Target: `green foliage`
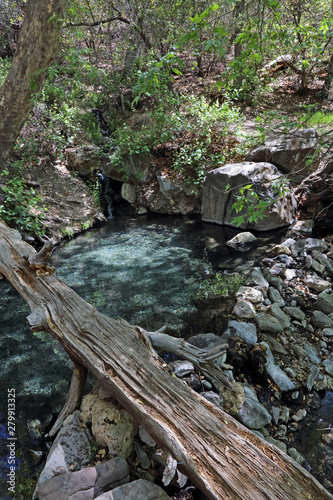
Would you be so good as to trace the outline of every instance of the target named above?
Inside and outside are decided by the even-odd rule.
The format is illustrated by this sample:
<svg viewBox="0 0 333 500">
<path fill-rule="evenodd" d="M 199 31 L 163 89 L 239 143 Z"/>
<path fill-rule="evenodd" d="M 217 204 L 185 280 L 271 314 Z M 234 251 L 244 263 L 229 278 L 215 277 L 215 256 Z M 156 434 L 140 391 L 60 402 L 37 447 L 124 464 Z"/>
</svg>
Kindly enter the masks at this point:
<svg viewBox="0 0 333 500">
<path fill-rule="evenodd" d="M 182 176 L 186 177 L 189 174 L 186 180 L 188 184 L 192 184 L 196 187 L 200 187 L 202 184 L 207 173 L 206 167 L 208 162 L 207 145 L 203 142 L 195 141 L 194 143 L 186 144 L 180 148 L 179 152 L 176 153 L 173 161 L 172 168 Z"/>
<path fill-rule="evenodd" d="M 9 226 L 17 229 L 22 232 L 26 232 L 33 235 L 37 234 L 42 236 L 45 232 L 45 228 L 43 221 L 45 208 L 39 208 L 42 201 L 41 196 L 37 195 L 33 188 L 28 188 L 22 174 L 24 166 L 24 160 L 20 160 L 14 165 L 15 169 L 15 175 L 6 182 L 2 187 L 2 195 L 0 195 L 1 204 L 0 205 L 0 216 Z M 9 175 L 8 170 L 2 170 L 5 176 Z"/>
<path fill-rule="evenodd" d="M 202 135 L 209 136 L 214 131 L 218 131 L 222 141 L 226 137 L 231 126 L 235 127 L 235 126 L 240 125 L 243 118 L 240 112 L 236 108 L 231 105 L 230 101 L 226 100 L 222 103 L 218 101 L 211 103 L 203 96 L 200 97 L 192 95 L 184 99 L 184 108 L 186 105 L 186 112 L 188 124 L 187 128 Z"/>
<path fill-rule="evenodd" d="M 90 229 L 93 225 L 93 220 L 91 219 L 88 220 L 82 223 L 81 227 L 83 231 Z"/>
<path fill-rule="evenodd" d="M 289 192 L 288 181 L 283 177 L 281 177 L 272 182 L 271 186 L 274 197 L 266 196 L 266 200 L 256 192 L 252 184 L 247 185 L 239 188 L 238 194 L 233 194 L 236 200 L 233 204 L 231 209 L 240 214 L 232 219 L 232 223 L 237 225 L 237 227 L 241 226 L 242 224 L 254 222 L 255 223 L 267 216 L 267 209 L 272 206 L 288 192 Z M 230 185 L 226 185 L 225 189 L 228 193 L 230 189 Z"/>
<path fill-rule="evenodd" d="M 133 107 L 139 102 L 142 95 L 145 95 L 152 98 L 158 94 L 167 92 L 170 87 L 170 84 L 174 79 L 173 75 L 177 74 L 181 74 L 181 70 L 183 66 L 183 62 L 174 52 L 170 52 L 162 57 L 157 59 L 155 58 L 150 62 L 148 70 L 143 72 L 139 70 L 137 73 L 137 82 L 133 89 L 133 91 L 136 96 L 132 104 Z"/>
<path fill-rule="evenodd" d="M 227 297 L 235 295 L 239 288 L 239 287 L 243 285 L 245 281 L 245 277 L 241 276 L 236 273 L 231 275 L 223 273 L 217 273 L 209 278 L 203 281 L 200 288 L 201 288 L 198 294 L 198 298 L 204 298 L 208 299 L 214 297 Z"/>
<path fill-rule="evenodd" d="M 15 493 L 8 492 L 6 496 L 7 499 L 12 498 L 15 500 L 24 500 L 32 498 L 39 477 L 40 471 L 32 473 L 29 470 L 27 465 L 22 458 L 22 454 L 20 450 L 17 450 L 17 456 L 20 461 L 20 465 L 16 471 Z M 2 491 L 7 491 L 8 487 L 8 483 L 5 482 L 5 480 L 1 479 L 0 484 Z"/>
<path fill-rule="evenodd" d="M 307 118 L 306 119 L 306 125 L 309 126 L 332 125 L 333 123 L 333 113 L 326 112 L 322 111 L 317 111 L 313 113 Z"/>
<path fill-rule="evenodd" d="M 150 112 L 145 114 L 150 118 L 138 128 L 122 123 L 117 126 L 112 136 L 112 149 L 108 155 L 110 163 L 117 166 L 120 171 L 123 167 L 123 158 L 130 154 L 148 154 L 159 145 L 186 136 L 192 138 L 188 143 L 184 141 L 179 150 L 174 156 L 172 167 L 180 176 L 186 178 L 188 183 L 200 187 L 207 172 L 207 167 L 212 168 L 225 160 L 223 153 L 215 153 L 209 150 L 213 136 L 221 147 L 228 136 L 232 135 L 231 128 L 234 134 L 242 120 L 242 115 L 226 101 L 221 104 L 217 102 L 211 104 L 205 97 L 189 96 L 175 96 L 164 90 Z M 122 177 L 126 180 L 128 173 L 124 171 Z"/>
<path fill-rule="evenodd" d="M 260 198 L 258 194 L 254 190 L 252 184 L 239 188 L 239 194 L 235 195 L 236 200 L 232 206 L 232 209 L 239 213 L 245 210 L 247 212 L 236 217 L 231 221 L 238 227 L 246 222 L 256 222 L 260 219 L 261 220 L 266 216 L 264 213 L 267 209 L 274 201 L 271 197 L 269 200 L 264 200 Z"/>
<path fill-rule="evenodd" d="M 179 150 L 174 156 L 172 168 L 184 178 L 188 184 L 194 185 L 197 188 L 201 187 L 205 177 L 208 171 L 224 163 L 229 155 L 223 150 L 219 152 L 214 152 L 213 143 L 217 141 L 221 149 L 228 136 L 234 136 L 242 120 L 242 115 L 226 101 L 221 104 L 217 102 L 210 104 L 204 96 L 198 97 L 194 95 L 184 98 L 184 107 L 187 111 L 183 121 L 183 125 L 186 129 L 187 133 L 191 131 L 193 138 L 190 143 L 182 145 Z M 235 147 L 235 153 L 240 152 L 236 145 Z"/>
<path fill-rule="evenodd" d="M 68 227 L 62 229 L 62 234 L 70 239 L 74 236 L 75 232 L 75 230 L 72 226 L 68 226 Z"/>
<path fill-rule="evenodd" d="M 91 179 L 86 182 L 89 190 L 94 200 L 95 205 L 100 208 L 101 208 L 100 203 L 100 186 L 97 177 L 93 175 L 93 171 L 91 174 Z"/>
<path fill-rule="evenodd" d="M 137 127 L 122 123 L 117 126 L 112 136 L 113 142 L 111 151 L 108 156 L 111 163 L 121 168 L 125 156 L 132 154 L 149 154 L 151 150 L 157 147 L 158 145 L 168 141 L 181 129 L 182 125 L 177 111 L 179 104 L 179 100 L 168 93 L 164 93 L 159 99 L 151 111 L 146 113 L 148 120 Z M 124 178 L 126 179 L 126 172 L 124 172 Z"/>
</svg>

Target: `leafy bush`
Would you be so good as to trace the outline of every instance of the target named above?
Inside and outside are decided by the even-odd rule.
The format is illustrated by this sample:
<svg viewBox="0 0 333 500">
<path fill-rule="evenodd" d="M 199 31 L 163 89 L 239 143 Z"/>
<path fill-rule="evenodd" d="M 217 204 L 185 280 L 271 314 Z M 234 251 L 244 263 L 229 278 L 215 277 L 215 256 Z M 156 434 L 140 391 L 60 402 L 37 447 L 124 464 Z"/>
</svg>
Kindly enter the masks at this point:
<svg viewBox="0 0 333 500">
<path fill-rule="evenodd" d="M 208 136 L 215 131 L 219 131 L 222 140 L 227 136 L 231 126 L 235 132 L 242 121 L 242 115 L 236 108 L 232 107 L 231 103 L 227 100 L 221 103 L 218 101 L 211 103 L 203 96 L 199 96 L 192 95 L 184 98 L 183 106 L 186 110 L 187 124 L 187 128 L 201 135 Z"/>
<path fill-rule="evenodd" d="M 242 116 L 238 110 L 232 107 L 228 101 L 222 103 L 216 102 L 212 104 L 204 97 L 191 96 L 183 98 L 183 105 L 184 119 L 182 125 L 186 143 L 182 144 L 178 152 L 175 154 L 172 167 L 177 172 L 190 184 L 193 184 L 196 188 L 200 188 L 208 171 L 222 165 L 229 159 L 234 156 L 244 153 L 236 142 L 235 135 L 242 120 Z M 232 142 L 232 147 L 230 151 L 230 142 Z"/>
<path fill-rule="evenodd" d="M 0 207 L 0 216 L 9 226 L 14 227 L 20 231 L 29 233 L 41 235 L 45 233 L 45 228 L 43 222 L 43 218 L 44 214 L 38 208 L 42 201 L 41 196 L 38 196 L 32 188 L 28 188 L 22 176 L 23 166 L 22 162 L 17 162 L 17 168 L 14 177 L 8 180 L 2 188 L 2 195 L 0 195 L 1 202 Z M 9 175 L 8 169 L 3 171 L 5 177 Z"/>
<path fill-rule="evenodd" d="M 108 156 L 111 163 L 120 166 L 125 155 L 133 154 L 149 154 L 151 150 L 155 148 L 160 144 L 167 142 L 178 134 L 182 126 L 177 110 L 180 102 L 178 98 L 166 93 L 165 95 L 161 95 L 151 112 L 145 111 L 149 117 L 149 121 L 142 124 L 140 128 L 132 127 L 125 123 L 122 123 L 117 126 L 112 136 L 113 142 L 112 149 Z"/>
<path fill-rule="evenodd" d="M 209 278 L 203 281 L 200 288 L 201 288 L 198 294 L 198 298 L 210 298 L 219 296 L 226 297 L 235 295 L 238 290 L 243 284 L 245 282 L 245 278 L 236 273 L 231 275 L 224 274 L 220 273 L 217 273 Z"/>
</svg>

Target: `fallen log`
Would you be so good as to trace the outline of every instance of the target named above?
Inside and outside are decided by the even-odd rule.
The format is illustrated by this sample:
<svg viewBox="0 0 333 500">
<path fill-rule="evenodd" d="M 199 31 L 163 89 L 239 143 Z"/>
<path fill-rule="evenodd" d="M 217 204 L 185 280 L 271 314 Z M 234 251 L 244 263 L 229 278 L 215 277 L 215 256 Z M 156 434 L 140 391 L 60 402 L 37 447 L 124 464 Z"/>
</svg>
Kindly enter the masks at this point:
<svg viewBox="0 0 333 500">
<path fill-rule="evenodd" d="M 153 349 L 149 334 L 139 327 L 129 325 L 125 320 L 115 320 L 101 314 L 55 276 L 50 266 L 39 263 L 37 270 L 34 264 L 35 249 L 21 240 L 18 232 L 10 229 L 0 221 L 0 272 L 10 281 L 30 307 L 31 313 L 27 319 L 31 331 L 47 331 L 60 342 L 74 363 L 83 366 L 96 377 L 121 405 L 129 411 L 137 422 L 142 425 L 169 456 L 168 464 L 172 470 L 176 464 L 210 500 L 299 500 L 310 499 L 333 500 L 332 496 L 305 470 L 279 449 L 261 439 L 231 417 L 193 391 L 182 381 L 171 376 L 165 365 Z"/>
</svg>

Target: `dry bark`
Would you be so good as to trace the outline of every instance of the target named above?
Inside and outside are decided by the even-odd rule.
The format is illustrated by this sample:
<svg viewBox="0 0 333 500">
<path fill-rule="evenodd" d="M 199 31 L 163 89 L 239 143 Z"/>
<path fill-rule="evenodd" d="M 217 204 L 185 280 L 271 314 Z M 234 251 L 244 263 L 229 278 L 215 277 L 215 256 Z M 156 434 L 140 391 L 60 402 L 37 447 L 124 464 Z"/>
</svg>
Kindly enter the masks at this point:
<svg viewBox="0 0 333 500">
<path fill-rule="evenodd" d="M 27 319 L 32 332 L 42 330 L 48 332 L 60 342 L 74 362 L 86 367 L 150 434 L 170 456 L 169 463 L 177 461 L 180 471 L 187 475 L 210 500 L 294 500 L 315 499 L 328 500 L 333 498 L 309 473 L 276 447 L 262 440 L 221 410 L 190 389 L 184 382 L 171 376 L 166 367 L 152 348 L 148 333 L 139 327 L 129 325 L 125 320 L 114 320 L 101 314 L 62 282 L 47 268 L 38 267 L 39 275 L 31 262 L 35 253 L 31 246 L 21 240 L 18 232 L 8 228 L 0 221 L 0 271 L 15 287 L 30 307 L 31 313 Z"/>
</svg>

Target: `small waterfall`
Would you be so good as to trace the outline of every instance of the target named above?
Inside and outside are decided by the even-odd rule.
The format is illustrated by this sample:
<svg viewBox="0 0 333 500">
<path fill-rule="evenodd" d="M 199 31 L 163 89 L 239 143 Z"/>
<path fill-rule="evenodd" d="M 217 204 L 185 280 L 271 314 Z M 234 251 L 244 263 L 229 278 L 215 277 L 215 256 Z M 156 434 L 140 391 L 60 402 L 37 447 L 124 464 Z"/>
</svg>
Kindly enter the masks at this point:
<svg viewBox="0 0 333 500">
<path fill-rule="evenodd" d="M 114 194 L 111 185 L 111 179 L 103 174 L 103 170 L 100 170 L 97 175 L 99 186 L 99 196 L 102 210 L 104 215 L 109 219 L 113 218 L 113 196 Z"/>
<path fill-rule="evenodd" d="M 123 182 L 118 180 L 113 179 L 105 175 L 103 170 L 101 168 L 99 171 L 95 170 L 95 175 L 98 183 L 99 189 L 99 196 L 101 207 L 103 213 L 108 219 L 112 219 L 114 215 L 125 215 L 131 213 L 131 206 L 129 202 L 122 198 L 121 193 Z"/>
</svg>

